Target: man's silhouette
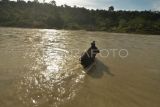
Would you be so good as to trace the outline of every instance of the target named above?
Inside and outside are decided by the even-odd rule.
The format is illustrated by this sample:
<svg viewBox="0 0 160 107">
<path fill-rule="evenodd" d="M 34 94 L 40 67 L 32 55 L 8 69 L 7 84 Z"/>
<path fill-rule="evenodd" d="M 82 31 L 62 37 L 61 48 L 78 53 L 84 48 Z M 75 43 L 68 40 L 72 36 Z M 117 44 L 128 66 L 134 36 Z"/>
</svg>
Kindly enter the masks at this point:
<svg viewBox="0 0 160 107">
<path fill-rule="evenodd" d="M 100 52 L 99 51 L 95 44 L 95 42 L 94 40 L 91 44 L 91 47 L 87 50 L 88 51 L 84 53 L 81 57 L 81 63 L 85 69 L 87 67 L 94 62 L 96 54 Z"/>
</svg>

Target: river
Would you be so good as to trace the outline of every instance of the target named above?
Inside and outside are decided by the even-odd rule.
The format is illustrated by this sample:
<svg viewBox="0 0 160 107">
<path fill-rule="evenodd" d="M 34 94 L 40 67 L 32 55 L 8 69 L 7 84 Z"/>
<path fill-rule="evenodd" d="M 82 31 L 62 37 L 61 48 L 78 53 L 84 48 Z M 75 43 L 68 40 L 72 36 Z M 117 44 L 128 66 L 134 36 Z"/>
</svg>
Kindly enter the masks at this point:
<svg viewBox="0 0 160 107">
<path fill-rule="evenodd" d="M 117 33 L 96 32 L 82 31 L 77 31 L 46 29 L 33 29 L 11 28 L 0 28 L 0 106 L 3 107 L 74 107 L 160 107 L 160 35 L 121 34 Z M 101 53 L 97 55 L 95 64 L 89 72 L 87 73 L 79 63 L 79 58 L 82 52 L 83 52 L 90 47 L 90 43 L 95 40 L 96 44 Z"/>
</svg>

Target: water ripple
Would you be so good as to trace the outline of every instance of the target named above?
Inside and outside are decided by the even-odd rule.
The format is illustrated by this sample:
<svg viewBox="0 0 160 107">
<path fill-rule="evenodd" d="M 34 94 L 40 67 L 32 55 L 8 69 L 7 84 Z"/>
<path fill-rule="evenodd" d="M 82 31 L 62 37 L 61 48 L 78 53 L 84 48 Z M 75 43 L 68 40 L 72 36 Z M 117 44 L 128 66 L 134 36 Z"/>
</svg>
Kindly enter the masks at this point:
<svg viewBox="0 0 160 107">
<path fill-rule="evenodd" d="M 26 52 L 25 58 L 31 58 L 33 62 L 30 62 L 30 69 L 19 83 L 17 86 L 18 90 L 19 99 L 26 105 L 35 105 L 39 106 L 47 103 L 48 105 L 55 106 L 59 105 L 62 102 L 66 102 L 64 101 L 70 100 L 74 97 L 80 88 L 80 84 L 83 83 L 84 74 L 80 71 L 82 71 L 80 66 L 78 60 L 74 59 L 69 55 L 69 51 L 65 48 L 66 43 L 65 38 L 61 33 L 55 30 L 44 30 L 46 31 L 41 31 L 41 35 L 39 35 L 43 38 L 38 40 L 43 40 L 41 41 L 32 43 L 32 47 Z M 29 41 L 33 41 L 34 37 Z M 60 41 L 62 42 L 57 42 Z M 70 62 L 72 63 L 67 63 Z"/>
</svg>

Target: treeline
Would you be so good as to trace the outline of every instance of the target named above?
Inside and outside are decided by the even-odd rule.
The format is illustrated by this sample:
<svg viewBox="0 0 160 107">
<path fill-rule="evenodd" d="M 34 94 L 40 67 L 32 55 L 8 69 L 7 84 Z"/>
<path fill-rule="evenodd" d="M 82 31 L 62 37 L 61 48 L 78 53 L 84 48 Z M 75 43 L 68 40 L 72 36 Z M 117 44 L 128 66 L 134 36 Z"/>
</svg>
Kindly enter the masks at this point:
<svg viewBox="0 0 160 107">
<path fill-rule="evenodd" d="M 0 26 L 15 27 L 20 27 L 41 28 L 47 28 L 64 29 L 85 30 L 97 31 L 118 32 L 137 33 L 156 34 L 160 34 L 160 12 L 152 11 L 114 11 L 114 7 L 110 7 L 109 10 L 89 10 L 85 8 L 81 8 L 74 6 L 75 7 L 66 6 L 68 5 L 56 6 L 55 0 L 50 3 L 39 3 L 36 1 L 33 2 L 29 1 L 28 2 L 20 1 L 15 2 L 13 1 L 3 0 L 1 1 L 0 2 Z"/>
</svg>

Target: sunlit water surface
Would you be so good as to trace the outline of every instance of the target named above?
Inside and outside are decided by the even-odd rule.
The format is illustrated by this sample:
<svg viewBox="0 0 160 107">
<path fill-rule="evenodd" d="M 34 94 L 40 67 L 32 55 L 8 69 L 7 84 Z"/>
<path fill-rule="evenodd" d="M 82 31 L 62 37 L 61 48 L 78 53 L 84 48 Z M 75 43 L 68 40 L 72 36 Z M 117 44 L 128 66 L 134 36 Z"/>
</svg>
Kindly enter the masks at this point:
<svg viewBox="0 0 160 107">
<path fill-rule="evenodd" d="M 129 107 L 159 107 L 160 105 L 160 36 L 127 34 L 119 34 L 100 32 L 72 31 L 59 30 L 37 29 L 2 28 L 0 28 L 0 106 L 5 107 L 34 107 L 32 106 L 41 107 Z M 121 58 L 117 51 L 114 56 L 110 51 L 108 57 L 101 57 L 107 54 L 107 51 L 103 51 L 97 57 L 95 66 L 87 74 L 79 63 L 79 57 L 84 50 L 88 48 L 92 40 L 95 40 L 99 49 L 118 49 L 116 50 L 124 49 L 128 49 L 128 56 L 124 58 Z"/>
</svg>

